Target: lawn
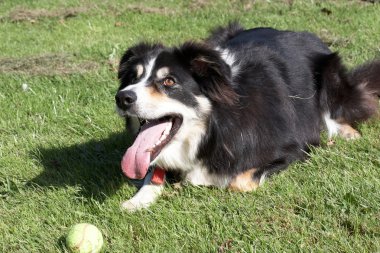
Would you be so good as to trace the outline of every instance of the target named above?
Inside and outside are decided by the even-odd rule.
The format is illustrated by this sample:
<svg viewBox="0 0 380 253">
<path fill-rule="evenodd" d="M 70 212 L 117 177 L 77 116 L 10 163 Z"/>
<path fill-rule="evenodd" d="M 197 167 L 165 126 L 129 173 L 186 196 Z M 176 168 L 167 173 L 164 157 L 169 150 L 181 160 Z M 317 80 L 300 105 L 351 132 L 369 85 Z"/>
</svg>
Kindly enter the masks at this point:
<svg viewBox="0 0 380 253">
<path fill-rule="evenodd" d="M 88 222 L 100 227 L 105 239 L 104 252 L 380 252 L 380 120 L 358 125 L 363 137 L 359 140 L 347 142 L 336 138 L 335 145 L 315 148 L 306 162 L 293 164 L 288 170 L 272 178 L 261 189 L 251 193 L 235 193 L 220 189 L 185 186 L 179 188 L 168 185 L 162 198 L 149 209 L 134 213 L 122 212 L 119 206 L 122 201 L 131 197 L 136 189 L 127 183 L 121 172 L 120 159 L 131 141 L 124 129 L 124 122 L 114 112 L 114 95 L 118 85 L 115 70 L 115 62 L 129 46 L 142 40 L 163 42 L 168 45 L 176 45 L 186 40 L 198 40 L 205 37 L 210 28 L 237 19 L 246 27 L 269 26 L 281 29 L 308 30 L 318 34 L 333 50 L 338 50 L 349 68 L 380 56 L 380 3 L 376 1 L 349 0 L 345 1 L 293 0 L 219 1 L 90 1 L 86 0 L 52 1 L 2 0 L 0 4 L 0 252 L 66 252 L 64 237 L 69 227 L 75 223 Z"/>
</svg>

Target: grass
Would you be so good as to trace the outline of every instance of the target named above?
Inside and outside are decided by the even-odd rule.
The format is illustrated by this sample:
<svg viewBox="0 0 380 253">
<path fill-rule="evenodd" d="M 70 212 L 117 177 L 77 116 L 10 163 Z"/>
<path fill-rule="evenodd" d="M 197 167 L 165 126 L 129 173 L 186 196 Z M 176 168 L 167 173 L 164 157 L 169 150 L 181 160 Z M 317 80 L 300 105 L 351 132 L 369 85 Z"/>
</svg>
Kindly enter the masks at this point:
<svg viewBox="0 0 380 253">
<path fill-rule="evenodd" d="M 0 175 L 0 252 L 65 252 L 64 237 L 70 225 L 81 222 L 93 223 L 101 229 L 106 241 L 105 252 L 380 252 L 380 121 L 374 121 L 358 126 L 364 137 L 357 141 L 347 142 L 338 139 L 334 146 L 314 148 L 308 161 L 294 164 L 286 172 L 274 177 L 256 192 L 241 194 L 218 189 L 187 186 L 178 189 L 168 186 L 163 197 L 151 209 L 131 214 L 120 211 L 119 204 L 133 195 L 135 188 L 128 185 L 119 168 L 120 159 L 131 140 L 123 130 L 124 124 L 115 114 L 113 98 L 117 87 L 117 79 L 109 64 L 120 56 L 126 48 L 141 40 L 160 41 L 173 46 L 189 39 L 202 39 L 213 26 L 237 19 L 247 27 L 270 26 L 281 29 L 308 30 L 317 33 L 335 50 L 339 50 L 347 66 L 354 66 L 379 55 L 380 19 L 380 4 L 357 0 L 345 1 L 213 1 L 81 1 L 77 0 L 61 1 L 44 0 L 40 1 L 6 0 L 0 2 Z"/>
</svg>

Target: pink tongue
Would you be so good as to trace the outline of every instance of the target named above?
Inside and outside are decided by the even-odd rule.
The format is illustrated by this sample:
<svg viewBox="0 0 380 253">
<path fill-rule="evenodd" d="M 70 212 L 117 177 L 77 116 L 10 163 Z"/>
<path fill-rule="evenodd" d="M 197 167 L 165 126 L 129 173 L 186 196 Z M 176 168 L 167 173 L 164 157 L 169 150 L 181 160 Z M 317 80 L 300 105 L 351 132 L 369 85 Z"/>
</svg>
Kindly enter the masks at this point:
<svg viewBox="0 0 380 253">
<path fill-rule="evenodd" d="M 128 148 L 122 160 L 121 165 L 123 172 L 128 178 L 133 179 L 141 179 L 145 177 L 151 161 L 151 154 L 148 150 L 157 142 L 162 135 L 166 127 L 172 126 L 172 121 L 167 122 L 153 123 L 148 123 L 143 126 L 140 132 L 132 146 Z"/>
</svg>

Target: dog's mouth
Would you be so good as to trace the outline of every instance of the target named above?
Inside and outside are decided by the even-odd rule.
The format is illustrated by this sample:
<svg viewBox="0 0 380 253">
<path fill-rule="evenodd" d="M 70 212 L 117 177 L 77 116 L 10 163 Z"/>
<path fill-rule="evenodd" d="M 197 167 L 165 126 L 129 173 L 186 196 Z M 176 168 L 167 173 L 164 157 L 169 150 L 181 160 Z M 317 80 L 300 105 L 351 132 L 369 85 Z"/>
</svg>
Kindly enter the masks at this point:
<svg viewBox="0 0 380 253">
<path fill-rule="evenodd" d="M 128 149 L 123 157 L 121 165 L 124 173 L 129 179 L 140 179 L 144 178 L 148 170 L 150 164 L 170 142 L 174 137 L 182 125 L 183 119 L 181 116 L 175 115 L 172 115 L 153 120 L 142 120 L 141 129 L 132 146 L 128 148 Z"/>
</svg>

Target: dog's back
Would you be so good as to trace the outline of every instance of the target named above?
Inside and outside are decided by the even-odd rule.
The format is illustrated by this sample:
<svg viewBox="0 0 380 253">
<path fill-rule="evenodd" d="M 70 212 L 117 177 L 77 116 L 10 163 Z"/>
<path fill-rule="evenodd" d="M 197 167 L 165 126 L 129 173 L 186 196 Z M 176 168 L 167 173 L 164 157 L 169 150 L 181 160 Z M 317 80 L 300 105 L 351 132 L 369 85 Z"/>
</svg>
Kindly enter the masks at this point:
<svg viewBox="0 0 380 253">
<path fill-rule="evenodd" d="M 378 60 L 348 72 L 341 62 L 339 56 L 331 51 L 320 39 L 313 34 L 306 32 L 280 31 L 270 28 L 258 28 L 245 30 L 235 22 L 226 27 L 220 27 L 214 30 L 206 42 L 221 52 L 225 60 L 231 67 L 234 89 L 240 96 L 240 103 L 242 108 L 235 116 L 223 111 L 218 112 L 221 118 L 232 118 L 239 123 L 240 131 L 248 137 L 250 132 L 256 132 L 255 148 L 250 152 L 257 166 L 263 168 L 268 172 L 274 172 L 285 168 L 291 161 L 303 158 L 310 145 L 318 145 L 320 141 L 320 129 L 325 124 L 331 136 L 338 134 L 348 139 L 358 137 L 359 133 L 353 128 L 356 124 L 373 116 L 378 110 L 378 98 L 380 91 L 380 64 Z M 253 163 L 250 158 L 240 157 L 233 164 L 234 169 L 239 167 L 243 168 Z M 210 166 L 223 156 L 219 154 L 212 162 L 214 149 L 205 148 L 213 151 L 204 153 L 206 162 L 210 162 Z M 228 142 L 229 138 L 223 138 L 223 146 Z M 274 166 L 265 166 L 265 164 L 274 164 Z M 246 133 L 244 128 L 250 128 Z"/>
</svg>

